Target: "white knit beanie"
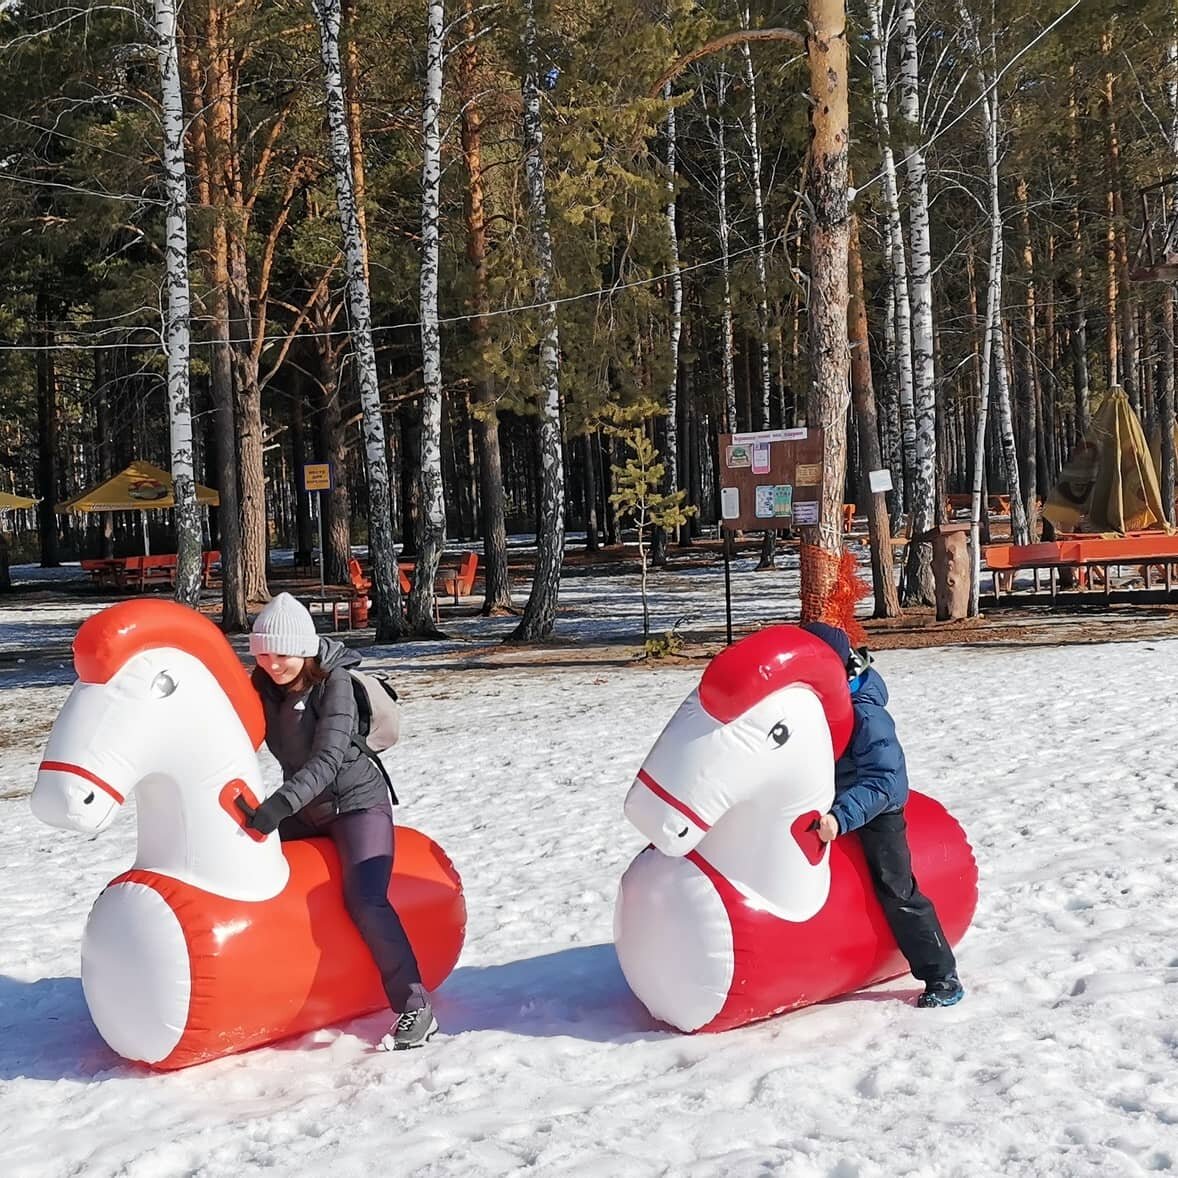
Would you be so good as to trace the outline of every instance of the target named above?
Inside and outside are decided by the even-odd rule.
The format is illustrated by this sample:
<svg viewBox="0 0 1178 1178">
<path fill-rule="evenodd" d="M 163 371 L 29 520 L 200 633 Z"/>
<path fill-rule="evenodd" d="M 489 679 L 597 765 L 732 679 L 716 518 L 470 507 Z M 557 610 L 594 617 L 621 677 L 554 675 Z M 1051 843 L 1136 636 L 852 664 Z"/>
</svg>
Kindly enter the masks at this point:
<svg viewBox="0 0 1178 1178">
<path fill-rule="evenodd" d="M 266 654 L 309 657 L 317 655 L 319 648 L 319 639 L 311 613 L 290 593 L 282 592 L 273 598 L 259 613 L 253 625 L 250 640 L 250 650 L 253 655 Z"/>
</svg>

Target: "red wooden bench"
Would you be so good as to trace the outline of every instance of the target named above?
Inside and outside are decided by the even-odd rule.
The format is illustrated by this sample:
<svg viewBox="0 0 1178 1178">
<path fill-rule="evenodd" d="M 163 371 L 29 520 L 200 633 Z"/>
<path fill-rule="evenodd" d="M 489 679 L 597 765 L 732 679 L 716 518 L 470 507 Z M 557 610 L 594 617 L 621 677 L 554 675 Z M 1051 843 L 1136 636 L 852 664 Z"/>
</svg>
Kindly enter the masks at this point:
<svg viewBox="0 0 1178 1178">
<path fill-rule="evenodd" d="M 1172 590 L 1174 565 L 1178 560 L 1178 534 L 1168 535 L 1163 532 L 1129 533 L 1124 537 L 1086 536 L 1065 536 L 1056 540 L 1024 545 L 991 545 L 984 549 L 985 564 L 992 574 L 995 599 L 999 600 L 1003 583 L 1009 591 L 1016 571 L 1031 570 L 1033 578 L 1032 593 L 1039 590 L 1039 570 L 1048 570 L 1051 597 L 1057 595 L 1059 569 L 1076 569 L 1083 575 L 1096 568 L 1103 572 L 1106 597 L 1110 591 L 1109 566 L 1141 565 L 1146 589 L 1150 588 L 1150 570 L 1153 565 L 1163 566 L 1165 590 Z"/>
<path fill-rule="evenodd" d="M 474 552 L 466 552 L 456 566 L 448 561 L 439 567 L 434 588 L 435 595 L 445 595 L 453 598 L 453 604 L 459 604 L 459 598 L 473 594 L 478 565 L 478 554 Z M 412 587 L 411 575 L 415 568 L 415 562 L 401 562 L 399 566 L 399 577 L 403 593 L 408 594 Z"/>
</svg>

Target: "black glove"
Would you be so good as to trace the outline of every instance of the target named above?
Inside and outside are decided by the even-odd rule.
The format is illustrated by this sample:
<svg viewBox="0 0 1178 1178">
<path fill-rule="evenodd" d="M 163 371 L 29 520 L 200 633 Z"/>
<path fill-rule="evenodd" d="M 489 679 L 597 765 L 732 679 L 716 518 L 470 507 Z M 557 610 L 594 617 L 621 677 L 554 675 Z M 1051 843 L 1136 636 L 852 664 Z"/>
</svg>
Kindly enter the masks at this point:
<svg viewBox="0 0 1178 1178">
<path fill-rule="evenodd" d="M 264 835 L 272 833 L 284 819 L 293 813 L 293 806 L 280 792 L 267 798 L 256 808 L 250 806 L 243 796 L 236 796 L 235 804 L 245 817 L 244 825 L 255 830 Z"/>
</svg>

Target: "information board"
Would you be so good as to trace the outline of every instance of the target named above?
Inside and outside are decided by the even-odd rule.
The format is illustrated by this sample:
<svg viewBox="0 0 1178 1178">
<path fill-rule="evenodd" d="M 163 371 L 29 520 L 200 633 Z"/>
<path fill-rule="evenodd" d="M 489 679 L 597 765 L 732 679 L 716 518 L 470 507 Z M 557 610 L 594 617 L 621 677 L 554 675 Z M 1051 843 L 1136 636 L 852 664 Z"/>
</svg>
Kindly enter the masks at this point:
<svg viewBox="0 0 1178 1178">
<path fill-rule="evenodd" d="M 719 462 L 721 497 L 721 522 L 728 531 L 765 531 L 817 525 L 823 468 L 822 430 L 800 426 L 796 428 L 719 435 Z"/>
</svg>

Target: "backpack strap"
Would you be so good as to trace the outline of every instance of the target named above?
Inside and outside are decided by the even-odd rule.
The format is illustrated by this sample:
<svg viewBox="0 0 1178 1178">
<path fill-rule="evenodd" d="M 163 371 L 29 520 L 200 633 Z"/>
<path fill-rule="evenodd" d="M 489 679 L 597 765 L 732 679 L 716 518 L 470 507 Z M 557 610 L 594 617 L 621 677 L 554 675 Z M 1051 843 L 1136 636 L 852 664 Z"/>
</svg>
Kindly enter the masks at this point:
<svg viewBox="0 0 1178 1178">
<path fill-rule="evenodd" d="M 350 738 L 350 744 L 371 760 L 386 783 L 392 805 L 399 805 L 399 801 L 389 773 L 379 756 L 358 732 L 353 732 Z M 318 721 L 320 713 L 319 703 L 324 689 L 324 684 L 316 684 L 308 694 L 307 706 L 313 710 Z M 332 781 L 333 804 L 334 812 L 338 815 L 340 811 L 338 776 Z M 359 720 L 359 704 L 357 700 L 357 719 Z M 355 696 L 356 686 L 353 680 L 353 691 Z"/>
<path fill-rule="evenodd" d="M 388 789 L 392 805 L 398 805 L 399 801 L 388 770 L 379 756 L 369 745 L 363 737 L 356 733 L 351 736 L 351 744 L 358 749 L 373 762 L 383 778 Z"/>
</svg>

